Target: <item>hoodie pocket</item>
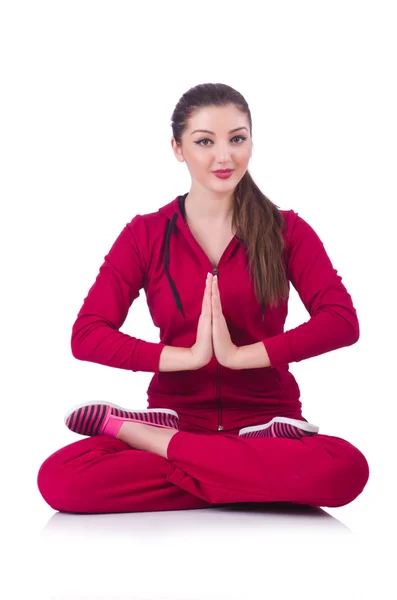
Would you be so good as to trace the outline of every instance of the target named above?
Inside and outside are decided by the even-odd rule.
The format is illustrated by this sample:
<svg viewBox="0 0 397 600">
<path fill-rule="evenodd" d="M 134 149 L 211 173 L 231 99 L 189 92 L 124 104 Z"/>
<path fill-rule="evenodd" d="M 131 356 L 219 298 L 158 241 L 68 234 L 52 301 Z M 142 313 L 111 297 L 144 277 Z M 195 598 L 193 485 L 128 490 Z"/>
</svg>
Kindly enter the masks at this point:
<svg viewBox="0 0 397 600">
<path fill-rule="evenodd" d="M 269 368 L 273 374 L 277 381 L 280 388 L 281 388 L 281 376 L 279 372 L 276 368 L 270 367 Z"/>
<path fill-rule="evenodd" d="M 266 395 L 274 393 L 278 393 L 281 389 L 281 379 L 280 375 L 276 369 L 269 367 L 254 369 L 247 369 L 243 370 L 244 376 L 244 380 L 247 391 L 260 395 Z"/>
</svg>

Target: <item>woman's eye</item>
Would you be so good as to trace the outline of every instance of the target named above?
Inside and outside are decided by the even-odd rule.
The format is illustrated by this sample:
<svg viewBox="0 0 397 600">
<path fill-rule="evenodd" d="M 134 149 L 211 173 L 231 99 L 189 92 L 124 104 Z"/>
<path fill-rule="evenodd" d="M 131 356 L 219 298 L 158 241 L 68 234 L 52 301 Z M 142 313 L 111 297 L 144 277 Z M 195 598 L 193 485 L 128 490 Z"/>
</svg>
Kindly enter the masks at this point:
<svg viewBox="0 0 397 600">
<path fill-rule="evenodd" d="M 204 138 L 200 140 L 195 142 L 195 144 L 205 146 L 209 145 L 207 144 L 202 144 L 202 142 L 208 141 L 212 142 L 213 141 L 208 138 Z M 244 141 L 246 140 L 246 137 L 239 135 L 238 136 L 234 136 L 232 139 L 242 138 L 240 139 Z M 237 145 L 239 145 L 238 143 Z"/>
</svg>

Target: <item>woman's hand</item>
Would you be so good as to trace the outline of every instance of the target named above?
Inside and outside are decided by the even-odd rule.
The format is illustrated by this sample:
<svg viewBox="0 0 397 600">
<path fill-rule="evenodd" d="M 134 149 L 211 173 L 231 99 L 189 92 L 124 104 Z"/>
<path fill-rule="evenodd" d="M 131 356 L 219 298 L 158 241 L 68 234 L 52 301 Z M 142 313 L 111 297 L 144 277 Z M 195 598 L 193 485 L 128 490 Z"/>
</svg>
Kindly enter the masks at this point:
<svg viewBox="0 0 397 600">
<path fill-rule="evenodd" d="M 239 348 L 232 342 L 226 321 L 223 315 L 221 302 L 217 280 L 217 276 L 209 275 L 211 281 L 212 295 L 211 293 L 212 303 L 212 341 L 215 355 L 219 363 L 223 366 L 231 369 L 235 369 L 236 359 L 236 354 Z"/>
<path fill-rule="evenodd" d="M 202 305 L 202 310 L 199 318 L 196 338 L 196 342 L 190 349 L 191 354 L 193 359 L 192 364 L 192 370 L 196 370 L 202 368 L 210 362 L 214 354 L 214 351 L 212 341 L 212 326 L 211 322 L 212 316 L 211 302 L 212 282 L 210 279 L 211 274 L 208 274 L 206 281 Z"/>
</svg>

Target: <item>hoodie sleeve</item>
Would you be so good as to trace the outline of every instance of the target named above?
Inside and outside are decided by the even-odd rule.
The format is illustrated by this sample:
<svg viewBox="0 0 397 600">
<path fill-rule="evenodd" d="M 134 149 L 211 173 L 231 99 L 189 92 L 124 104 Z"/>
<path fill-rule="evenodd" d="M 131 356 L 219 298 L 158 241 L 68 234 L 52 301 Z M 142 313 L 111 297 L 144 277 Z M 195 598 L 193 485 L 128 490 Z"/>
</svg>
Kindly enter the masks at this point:
<svg viewBox="0 0 397 600">
<path fill-rule="evenodd" d="M 272 367 L 291 362 L 298 362 L 339 348 L 351 345 L 358 341 L 360 334 L 358 318 L 350 295 L 343 284 L 341 277 L 333 266 L 321 240 L 312 227 L 295 212 L 291 211 L 289 229 L 289 243 L 287 240 L 287 276 L 298 293 L 311 318 L 300 326 L 263 340 Z"/>
<path fill-rule="evenodd" d="M 126 225 L 113 244 L 106 256 L 93 285 L 89 290 L 72 328 L 71 347 L 73 356 L 80 360 L 93 362 L 112 367 L 135 371 L 158 372 L 160 356 L 165 344 L 147 342 L 118 331 L 127 317 L 130 306 L 139 295 L 144 285 L 145 269 L 139 251 L 138 238 L 145 235 L 145 227 L 139 214 Z M 142 237 L 140 246 L 145 245 Z"/>
</svg>

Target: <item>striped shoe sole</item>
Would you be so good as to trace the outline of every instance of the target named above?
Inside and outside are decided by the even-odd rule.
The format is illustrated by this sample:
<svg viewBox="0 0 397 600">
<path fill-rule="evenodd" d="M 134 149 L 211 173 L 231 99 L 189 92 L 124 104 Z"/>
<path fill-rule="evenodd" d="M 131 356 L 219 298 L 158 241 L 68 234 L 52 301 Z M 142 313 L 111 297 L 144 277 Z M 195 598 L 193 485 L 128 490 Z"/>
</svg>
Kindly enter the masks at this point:
<svg viewBox="0 0 397 600">
<path fill-rule="evenodd" d="M 68 428 L 78 434 L 90 436 L 100 435 L 104 428 L 110 416 L 118 417 L 124 419 L 160 427 L 174 429 L 179 429 L 179 416 L 175 411 L 168 409 L 150 409 L 135 411 L 129 411 L 117 405 L 106 402 L 95 401 L 91 401 L 73 407 L 64 417 L 64 422 Z"/>
<path fill-rule="evenodd" d="M 306 421 L 297 420 L 285 417 L 274 417 L 270 422 L 263 425 L 248 427 L 241 429 L 238 436 L 245 437 L 275 437 L 295 439 L 300 439 L 304 437 L 316 435 L 319 431 L 319 427 Z"/>
</svg>

